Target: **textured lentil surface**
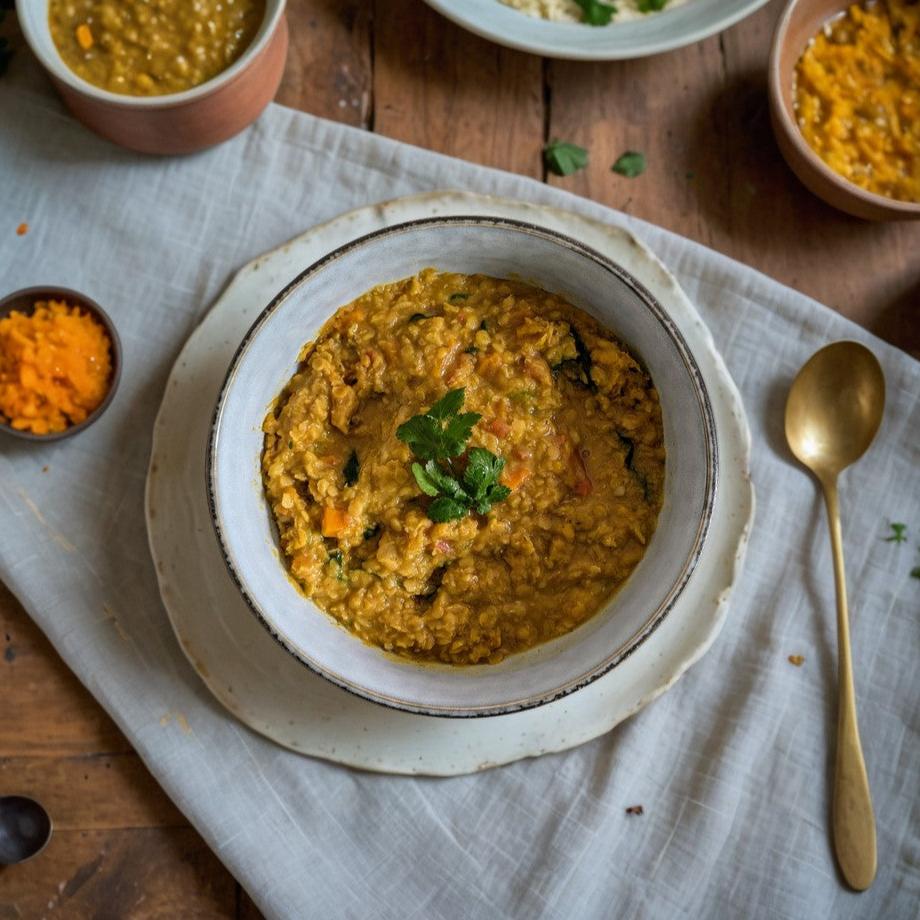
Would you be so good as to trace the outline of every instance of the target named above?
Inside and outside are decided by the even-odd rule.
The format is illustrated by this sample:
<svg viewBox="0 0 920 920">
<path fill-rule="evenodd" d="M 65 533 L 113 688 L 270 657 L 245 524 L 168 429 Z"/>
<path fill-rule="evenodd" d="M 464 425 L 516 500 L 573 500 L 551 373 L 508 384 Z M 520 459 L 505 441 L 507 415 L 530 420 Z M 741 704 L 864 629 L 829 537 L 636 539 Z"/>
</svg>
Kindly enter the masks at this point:
<svg viewBox="0 0 920 920">
<path fill-rule="evenodd" d="M 834 171 L 866 190 L 898 200 L 920 202 L 920 3 L 915 0 L 879 0 L 867 6 L 852 5 L 846 14 L 830 22 L 809 45 L 796 67 L 795 103 L 798 122 L 806 141 Z"/>
<path fill-rule="evenodd" d="M 87 0 L 49 0 L 49 21 L 52 37 L 63 60 L 77 75 L 95 85 L 116 93 L 146 96 L 181 92 L 209 80 L 233 64 L 251 43 L 264 17 L 266 0 Z"/>
<path fill-rule="evenodd" d="M 374 288 L 334 314 L 315 341 L 303 347 L 300 366 L 264 422 L 263 480 L 291 574 L 311 599 L 364 641 L 408 658 L 462 664 L 492 662 L 568 632 L 595 614 L 638 563 L 653 532 L 661 506 L 665 464 L 660 405 L 651 381 L 634 359 L 594 319 L 557 296 L 525 284 L 486 277 L 443 274 L 430 269 L 414 277 Z M 506 458 L 503 480 L 513 493 L 488 514 L 445 523 L 428 520 L 427 503 L 410 473 L 411 450 L 394 436 L 397 426 L 458 386 L 466 389 L 465 410 L 482 414 L 470 441 Z M 360 466 L 356 483 L 347 486 L 344 471 L 353 450 Z M 590 355 L 589 377 L 584 376 L 574 329 Z M 329 513 L 338 521 L 336 537 L 322 535 Z"/>
</svg>

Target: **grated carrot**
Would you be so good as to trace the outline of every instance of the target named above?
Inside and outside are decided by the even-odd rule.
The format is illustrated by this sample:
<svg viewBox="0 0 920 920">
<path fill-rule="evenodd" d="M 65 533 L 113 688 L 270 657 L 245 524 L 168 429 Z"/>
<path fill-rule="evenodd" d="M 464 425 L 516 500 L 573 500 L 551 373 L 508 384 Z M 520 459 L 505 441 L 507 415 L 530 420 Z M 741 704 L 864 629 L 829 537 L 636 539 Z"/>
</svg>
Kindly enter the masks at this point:
<svg viewBox="0 0 920 920">
<path fill-rule="evenodd" d="M 14 311 L 0 321 L 0 419 L 14 428 L 40 434 L 59 432 L 86 419 L 102 402 L 108 390 L 111 373 L 111 343 L 105 330 L 87 311 L 60 301 L 37 302 L 31 315 Z"/>
<path fill-rule="evenodd" d="M 29 227 L 27 223 L 23 222 L 18 225 L 16 230 L 17 236 L 22 236 L 28 233 Z"/>
</svg>

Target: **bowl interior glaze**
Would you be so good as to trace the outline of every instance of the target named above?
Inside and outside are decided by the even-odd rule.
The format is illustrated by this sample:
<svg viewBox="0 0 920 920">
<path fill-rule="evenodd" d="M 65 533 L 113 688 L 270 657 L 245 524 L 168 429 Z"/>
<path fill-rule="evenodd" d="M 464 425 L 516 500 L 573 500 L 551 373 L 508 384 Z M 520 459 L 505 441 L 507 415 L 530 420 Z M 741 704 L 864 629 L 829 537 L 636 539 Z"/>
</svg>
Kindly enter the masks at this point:
<svg viewBox="0 0 920 920">
<path fill-rule="evenodd" d="M 707 530 L 714 500 L 717 453 L 714 422 L 701 374 L 678 329 L 651 295 L 623 269 L 573 240 L 536 226 L 494 218 L 455 218 L 426 219 L 383 230 L 344 246 L 305 271 L 268 306 L 246 336 L 231 365 L 215 414 L 208 459 L 208 486 L 214 522 L 227 564 L 252 610 L 281 644 L 309 667 L 343 687 L 376 702 L 430 715 L 465 716 L 505 713 L 551 701 L 600 676 L 638 646 L 667 613 L 693 570 Z M 410 276 L 430 265 L 440 270 L 523 279 L 560 294 L 607 325 L 646 366 L 660 394 L 667 454 L 665 498 L 656 533 L 639 567 L 598 615 L 566 636 L 494 665 L 463 668 L 407 663 L 360 642 L 305 598 L 286 575 L 260 479 L 261 424 L 270 406 L 296 369 L 298 353 L 336 309 L 378 284 Z"/>
</svg>

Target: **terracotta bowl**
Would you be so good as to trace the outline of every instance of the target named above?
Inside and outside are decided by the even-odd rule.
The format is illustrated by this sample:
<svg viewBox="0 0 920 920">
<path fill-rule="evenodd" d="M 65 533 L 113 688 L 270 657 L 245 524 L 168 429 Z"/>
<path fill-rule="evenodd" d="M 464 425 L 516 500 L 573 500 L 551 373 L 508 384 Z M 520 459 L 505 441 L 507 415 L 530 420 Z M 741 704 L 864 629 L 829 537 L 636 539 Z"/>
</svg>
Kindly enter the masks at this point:
<svg viewBox="0 0 920 920">
<path fill-rule="evenodd" d="M 233 65 L 209 81 L 184 92 L 152 97 L 131 96 L 110 92 L 86 82 L 69 69 L 58 53 L 50 32 L 47 0 L 21 0 L 17 5 L 18 18 L 27 42 L 50 75 L 67 106 L 78 119 L 98 134 L 125 147 L 146 153 L 174 155 L 189 153 L 220 143 L 241 131 L 257 118 L 276 92 L 283 73 L 288 43 L 287 24 L 284 15 L 285 0 L 267 0 L 265 18 L 251 45 Z"/>
<path fill-rule="evenodd" d="M 854 0 L 791 0 L 780 19 L 774 35 L 769 66 L 769 87 L 771 118 L 774 132 L 784 158 L 798 178 L 815 194 L 834 207 L 861 218 L 875 220 L 920 219 L 920 203 L 898 201 L 866 191 L 833 171 L 808 145 L 798 126 L 793 105 L 793 87 L 795 67 L 808 43 L 828 21 L 848 9 Z"/>
<path fill-rule="evenodd" d="M 46 434 L 35 434 L 28 431 L 18 430 L 0 421 L 0 431 L 25 440 L 45 442 L 55 441 L 70 437 L 83 431 L 99 419 L 112 402 L 120 380 L 123 359 L 120 339 L 112 320 L 99 304 L 90 298 L 72 289 L 52 286 L 38 286 L 19 290 L 0 299 L 0 320 L 14 311 L 31 315 L 36 302 L 51 299 L 62 300 L 71 305 L 77 305 L 93 316 L 105 329 L 111 343 L 111 377 L 108 392 L 98 407 L 82 422 L 70 426 L 63 431 Z"/>
<path fill-rule="evenodd" d="M 422 714 L 453 717 L 495 715 L 539 706 L 578 690 L 626 660 L 670 613 L 696 567 L 712 518 L 718 457 L 717 437 L 709 397 L 693 353 L 666 309 L 622 267 L 571 238 L 530 224 L 497 217 L 434 217 L 393 226 L 339 247 L 292 280 L 259 315 L 232 360 L 215 412 L 207 462 L 210 511 L 228 568 L 253 613 L 281 645 L 300 662 L 339 686 L 374 702 Z M 596 616 L 568 634 L 493 665 L 477 667 L 423 666 L 387 655 L 353 637 L 304 596 L 288 576 L 261 485 L 262 419 L 295 370 L 303 343 L 313 338 L 336 308 L 378 284 L 413 275 L 427 266 L 463 273 L 525 278 L 549 291 L 559 291 L 611 329 L 644 363 L 657 387 L 662 405 L 667 462 L 664 504 L 654 537 L 636 570 Z"/>
</svg>

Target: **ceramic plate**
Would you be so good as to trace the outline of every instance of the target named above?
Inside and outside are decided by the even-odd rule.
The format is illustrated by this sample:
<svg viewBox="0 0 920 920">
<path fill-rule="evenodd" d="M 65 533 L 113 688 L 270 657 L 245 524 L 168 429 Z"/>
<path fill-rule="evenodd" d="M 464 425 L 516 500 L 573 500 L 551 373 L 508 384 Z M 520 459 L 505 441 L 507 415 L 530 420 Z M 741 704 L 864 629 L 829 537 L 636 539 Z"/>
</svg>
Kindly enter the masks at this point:
<svg viewBox="0 0 920 920">
<path fill-rule="evenodd" d="M 549 57 L 582 60 L 610 60 L 639 58 L 692 44 L 725 29 L 749 15 L 765 4 L 768 0 L 687 0 L 682 5 L 640 18 L 599 27 L 567 22 L 552 22 L 527 15 L 496 0 L 425 0 L 429 5 L 459 25 L 478 35 L 509 47 Z"/>
<path fill-rule="evenodd" d="M 753 511 L 753 493 L 748 474 L 749 435 L 739 396 L 699 316 L 671 276 L 641 243 L 624 231 L 560 211 L 504 200 L 450 192 L 426 194 L 358 210 L 318 227 L 242 269 L 189 340 L 174 367 L 156 423 L 147 488 L 148 530 L 164 603 L 185 654 L 217 698 L 244 723 L 293 750 L 368 769 L 400 773 L 453 775 L 571 747 L 602 734 L 668 688 L 708 648 L 724 622 L 729 594 L 742 561 Z M 212 411 L 234 350 L 266 303 L 307 266 L 345 242 L 394 224 L 435 216 L 479 214 L 524 221 L 564 233 L 593 247 L 637 277 L 666 309 L 694 352 L 711 398 L 720 450 L 717 490 L 710 533 L 691 579 L 669 615 L 641 647 L 608 673 L 576 693 L 536 709 L 482 719 L 436 718 L 388 709 L 345 692 L 305 668 L 273 640 L 252 615 L 227 572 L 209 518 L 205 484 L 205 456 Z"/>
</svg>

